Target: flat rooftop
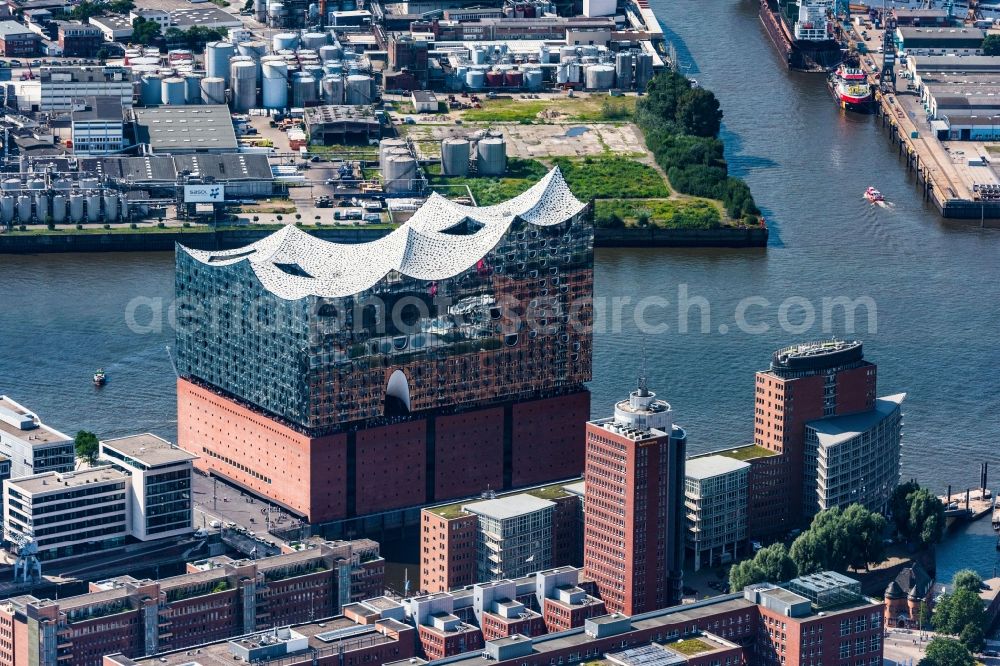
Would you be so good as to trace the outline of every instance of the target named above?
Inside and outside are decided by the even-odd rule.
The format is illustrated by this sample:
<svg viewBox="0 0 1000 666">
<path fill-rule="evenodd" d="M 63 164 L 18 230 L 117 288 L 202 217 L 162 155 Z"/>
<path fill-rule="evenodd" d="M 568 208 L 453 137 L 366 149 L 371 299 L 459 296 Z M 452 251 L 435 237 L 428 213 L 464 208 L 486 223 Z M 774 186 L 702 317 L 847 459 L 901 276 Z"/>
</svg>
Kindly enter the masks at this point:
<svg viewBox="0 0 1000 666">
<path fill-rule="evenodd" d="M 0 21 L 0 38 L 4 39 L 15 36 L 26 36 L 39 37 L 24 25 L 12 20 Z"/>
<path fill-rule="evenodd" d="M 226 105 L 166 105 L 168 106 L 135 109 L 138 143 L 148 143 L 153 150 L 168 153 L 175 151 L 193 152 L 202 150 L 237 152 L 238 144 L 229 109 Z"/>
<path fill-rule="evenodd" d="M 93 468 L 64 473 L 50 472 L 19 478 L 10 481 L 10 485 L 24 493 L 32 495 L 53 492 L 60 492 L 84 486 L 90 484 L 114 482 L 127 479 L 126 475 L 109 466 Z"/>
<path fill-rule="evenodd" d="M 7 396 L 0 395 L 0 431 L 33 447 L 43 446 L 58 443 L 72 442 L 72 438 L 42 423 L 36 414 Z M 6 421 L 7 417 L 16 421 L 29 419 L 35 427 L 25 430 Z"/>
<path fill-rule="evenodd" d="M 241 27 L 242 23 L 239 18 L 223 10 L 208 3 L 204 5 L 192 8 L 177 9 L 170 12 L 170 20 L 177 28 L 186 29 L 196 26 L 209 28 L 214 27 Z"/>
<path fill-rule="evenodd" d="M 86 109 L 72 111 L 72 118 L 74 122 L 93 121 L 98 120 L 123 122 L 123 104 L 120 96 L 92 96 L 84 98 Z"/>
<path fill-rule="evenodd" d="M 710 455 L 703 457 L 686 460 L 685 466 L 685 474 L 687 478 L 699 480 L 703 480 L 751 468 L 750 464 L 728 456 L 720 455 Z"/>
<path fill-rule="evenodd" d="M 894 411 L 899 409 L 906 395 L 904 392 L 875 400 L 875 409 L 860 413 L 823 419 L 807 423 L 807 428 L 815 430 L 821 446 L 833 446 L 847 441 L 869 430 Z"/>
<path fill-rule="evenodd" d="M 554 500 L 573 495 L 583 495 L 583 481 L 578 479 L 565 482 L 561 482 L 530 488 L 511 491 L 498 495 L 495 499 L 502 499 L 512 495 L 525 494 L 544 500 Z M 447 519 L 454 519 L 468 514 L 463 508 L 486 498 L 470 499 L 429 507 L 425 510 Z"/>
<path fill-rule="evenodd" d="M 526 493 L 518 494 L 464 505 L 464 510 L 483 516 L 497 520 L 503 520 L 517 517 L 523 515 L 540 511 L 554 507 L 554 503 L 548 500 L 542 499 Z"/>
<path fill-rule="evenodd" d="M 102 445 L 140 462 L 150 467 L 155 467 L 193 460 L 199 457 L 172 444 L 168 441 L 150 433 L 140 434 L 102 441 Z"/>
<path fill-rule="evenodd" d="M 688 459 L 688 463 L 701 457 L 713 456 L 717 455 L 733 459 L 739 461 L 743 461 L 773 456 L 778 454 L 776 452 L 754 444 L 749 444 L 733 448 L 715 451 Z"/>
</svg>

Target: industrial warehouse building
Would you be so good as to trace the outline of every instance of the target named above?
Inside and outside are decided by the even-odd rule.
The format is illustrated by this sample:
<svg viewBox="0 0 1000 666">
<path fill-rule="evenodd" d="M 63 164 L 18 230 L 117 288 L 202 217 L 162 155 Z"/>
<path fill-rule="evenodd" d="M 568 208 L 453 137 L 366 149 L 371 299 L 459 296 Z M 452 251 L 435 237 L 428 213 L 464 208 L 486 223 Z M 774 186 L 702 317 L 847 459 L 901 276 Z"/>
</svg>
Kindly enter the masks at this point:
<svg viewBox="0 0 1000 666">
<path fill-rule="evenodd" d="M 912 55 L 958 54 L 965 55 L 980 55 L 982 44 L 986 34 L 981 28 L 928 28 L 905 26 L 896 28 L 895 40 L 898 48 Z"/>
<path fill-rule="evenodd" d="M 160 107 L 135 109 L 136 137 L 138 143 L 147 145 L 149 153 L 185 154 L 192 153 L 235 153 L 239 149 L 229 109 L 226 105 L 168 105 Z"/>
<path fill-rule="evenodd" d="M 190 176 L 205 182 L 212 182 L 223 185 L 227 194 L 232 197 L 252 197 L 271 196 L 274 192 L 274 182 L 266 155 L 232 153 L 217 155 L 213 154 L 164 156 L 91 158 L 80 160 L 80 172 L 91 173 L 123 189 L 142 189 L 152 191 L 160 190 L 167 196 L 172 196 L 176 191 L 179 176 Z"/>
<path fill-rule="evenodd" d="M 381 125 L 371 108 L 341 105 L 324 105 L 305 109 L 304 119 L 305 125 L 310 142 L 326 145 L 361 143 L 379 139 L 381 135 Z"/>
</svg>

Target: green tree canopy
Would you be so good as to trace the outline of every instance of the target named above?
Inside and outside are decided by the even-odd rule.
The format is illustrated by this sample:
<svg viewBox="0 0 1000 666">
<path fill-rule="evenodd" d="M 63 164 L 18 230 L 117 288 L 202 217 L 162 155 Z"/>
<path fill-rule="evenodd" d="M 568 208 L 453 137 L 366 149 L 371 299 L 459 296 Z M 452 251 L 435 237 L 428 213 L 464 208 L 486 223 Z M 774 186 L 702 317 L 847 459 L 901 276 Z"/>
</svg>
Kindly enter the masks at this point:
<svg viewBox="0 0 1000 666">
<path fill-rule="evenodd" d="M 1000 55 L 1000 35 L 992 34 L 985 37 L 981 47 L 984 55 L 991 56 L 995 56 Z"/>
<path fill-rule="evenodd" d="M 976 660 L 965 646 L 955 639 L 939 637 L 935 637 L 928 645 L 923 659 L 919 662 L 919 666 L 976 666 Z"/>
<path fill-rule="evenodd" d="M 792 544 L 790 555 L 801 575 L 827 570 L 843 571 L 850 567 L 857 569 L 866 568 L 871 564 L 880 562 L 886 557 L 882 536 L 886 527 L 886 519 L 856 503 L 843 510 L 835 508 L 818 513 L 807 531 L 803 532 Z"/>
<path fill-rule="evenodd" d="M 716 138 L 720 129 L 723 115 L 718 101 L 713 93 L 701 88 L 692 88 L 681 94 L 677 104 L 676 119 L 678 124 L 686 134 L 702 137 Z"/>
<path fill-rule="evenodd" d="M 918 547 L 922 547 L 939 542 L 943 534 L 945 523 L 943 503 L 928 490 L 911 481 L 898 486 L 894 492 L 891 502 L 894 525 L 901 536 Z"/>
<path fill-rule="evenodd" d="M 763 582 L 781 582 L 794 577 L 796 571 L 794 563 L 790 557 L 783 543 L 776 543 L 758 551 L 752 559 L 747 559 L 733 565 L 730 570 L 729 575 L 730 591 L 739 591 L 751 584 Z"/>
<path fill-rule="evenodd" d="M 978 594 L 982 588 L 983 580 L 981 576 L 975 571 L 971 569 L 964 569 L 957 572 L 952 579 L 952 585 L 954 590 L 965 589 Z"/>
<path fill-rule="evenodd" d="M 136 17 L 133 21 L 132 25 L 133 29 L 132 41 L 149 46 L 161 36 L 159 24 L 154 21 L 145 19 L 141 17 Z"/>
<path fill-rule="evenodd" d="M 891 510 L 893 521 L 897 531 L 903 536 L 908 532 L 909 516 L 909 502 L 910 496 L 920 488 L 919 484 L 912 480 L 898 485 L 894 490 L 890 502 Z"/>
<path fill-rule="evenodd" d="M 942 596 L 934 608 L 932 620 L 936 631 L 947 634 L 956 636 L 960 635 L 967 626 L 972 625 L 981 629 L 985 620 L 985 612 L 982 601 L 978 594 L 967 589 L 959 589 L 951 593 Z"/>
<path fill-rule="evenodd" d="M 99 441 L 96 435 L 91 432 L 81 430 L 77 432 L 74 441 L 74 447 L 77 458 L 85 459 L 91 466 L 96 462 L 99 450 Z"/>
</svg>

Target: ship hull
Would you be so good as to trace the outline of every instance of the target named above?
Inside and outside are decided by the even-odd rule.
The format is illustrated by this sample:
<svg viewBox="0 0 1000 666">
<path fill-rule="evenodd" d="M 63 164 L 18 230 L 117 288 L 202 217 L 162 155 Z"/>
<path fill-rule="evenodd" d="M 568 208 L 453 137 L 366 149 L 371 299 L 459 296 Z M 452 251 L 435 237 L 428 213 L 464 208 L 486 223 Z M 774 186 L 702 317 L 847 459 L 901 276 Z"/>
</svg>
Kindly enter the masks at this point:
<svg viewBox="0 0 1000 666">
<path fill-rule="evenodd" d="M 809 72 L 827 72 L 836 67 L 843 60 L 843 53 L 838 43 L 834 40 L 827 40 L 820 42 L 807 42 L 795 39 L 787 24 L 780 16 L 776 7 L 772 7 L 768 0 L 760 0 L 759 18 L 772 43 L 788 69 Z"/>
<path fill-rule="evenodd" d="M 861 98 L 852 97 L 841 94 L 835 83 L 830 83 L 828 87 L 832 95 L 840 107 L 845 110 L 861 114 L 869 114 L 874 112 L 874 100 L 872 96 Z"/>
</svg>

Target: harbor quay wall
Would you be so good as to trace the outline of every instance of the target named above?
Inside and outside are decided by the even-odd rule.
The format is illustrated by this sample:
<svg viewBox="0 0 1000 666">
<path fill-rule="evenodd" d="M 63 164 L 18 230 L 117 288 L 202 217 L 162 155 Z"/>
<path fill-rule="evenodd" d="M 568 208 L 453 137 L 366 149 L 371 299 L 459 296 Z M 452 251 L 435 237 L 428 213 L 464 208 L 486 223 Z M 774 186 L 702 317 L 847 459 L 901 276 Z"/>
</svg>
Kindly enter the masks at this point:
<svg viewBox="0 0 1000 666">
<path fill-rule="evenodd" d="M 155 231 L 133 230 L 125 232 L 93 233 L 68 231 L 64 233 L 0 233 L 0 254 L 30 254 L 72 252 L 110 252 L 173 251 L 176 242 L 195 249 L 218 250 L 240 247 L 257 241 L 273 232 L 273 227 L 247 227 L 203 231 L 179 230 L 175 231 Z M 724 227 L 713 229 L 646 229 L 595 229 L 595 245 L 599 247 L 649 247 L 734 248 L 767 247 L 768 227 Z M 388 234 L 391 230 L 384 228 L 357 228 L 331 227 L 327 228 L 309 228 L 309 232 L 323 239 L 341 243 L 358 243 L 371 241 Z"/>
</svg>

